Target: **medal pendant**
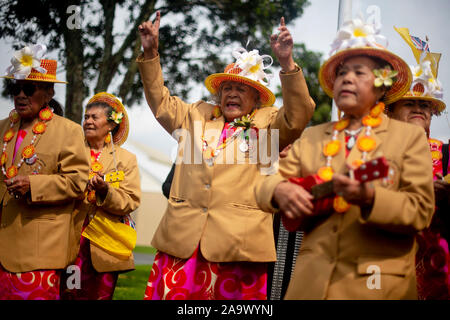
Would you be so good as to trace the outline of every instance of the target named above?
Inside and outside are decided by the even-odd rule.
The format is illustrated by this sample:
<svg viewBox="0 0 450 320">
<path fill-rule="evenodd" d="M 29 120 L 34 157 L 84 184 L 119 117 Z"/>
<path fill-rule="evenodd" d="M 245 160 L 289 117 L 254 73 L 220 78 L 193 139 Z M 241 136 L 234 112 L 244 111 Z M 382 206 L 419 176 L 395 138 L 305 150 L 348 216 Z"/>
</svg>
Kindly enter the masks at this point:
<svg viewBox="0 0 450 320">
<path fill-rule="evenodd" d="M 24 160 L 27 165 L 32 165 L 36 162 L 37 158 L 37 156 L 35 153 L 33 156 L 29 158 L 25 158 Z"/>
<path fill-rule="evenodd" d="M 249 146 L 246 141 L 243 141 L 239 146 L 240 151 L 243 153 L 247 152 L 249 150 Z"/>
</svg>

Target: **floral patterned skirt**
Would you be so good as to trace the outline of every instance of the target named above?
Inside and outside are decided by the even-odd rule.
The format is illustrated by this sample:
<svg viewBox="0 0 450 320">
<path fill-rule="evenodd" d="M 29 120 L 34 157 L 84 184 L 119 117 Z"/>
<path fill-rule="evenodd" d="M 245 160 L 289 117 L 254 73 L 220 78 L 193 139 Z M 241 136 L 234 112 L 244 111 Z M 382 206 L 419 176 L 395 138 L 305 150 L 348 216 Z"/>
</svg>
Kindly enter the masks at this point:
<svg viewBox="0 0 450 320">
<path fill-rule="evenodd" d="M 0 264 L 0 300 L 60 300 L 60 295 L 59 291 L 61 270 L 41 270 L 19 273 L 13 273 L 6 271 Z"/>
<path fill-rule="evenodd" d="M 71 275 L 64 274 L 61 289 L 61 300 L 112 300 L 119 272 L 97 272 L 94 268 L 92 264 L 90 250 L 90 240 L 82 236 L 80 243 L 80 251 L 74 264 L 81 270 L 80 288 L 67 288 L 67 277 Z"/>
<path fill-rule="evenodd" d="M 450 260 L 449 249 L 447 241 L 441 237 L 439 233 L 431 231 L 430 229 L 426 229 L 417 235 L 417 240 L 419 245 L 419 249 L 416 255 L 416 269 L 418 296 L 419 300 L 450 300 L 450 269 L 449 271 Z"/>
<path fill-rule="evenodd" d="M 145 294 L 144 300 L 267 300 L 267 263 L 253 262 L 236 262 L 216 263 L 207 261 L 202 255 L 198 247 L 190 259 L 180 259 L 159 251 L 156 255 L 149 278 Z"/>
</svg>

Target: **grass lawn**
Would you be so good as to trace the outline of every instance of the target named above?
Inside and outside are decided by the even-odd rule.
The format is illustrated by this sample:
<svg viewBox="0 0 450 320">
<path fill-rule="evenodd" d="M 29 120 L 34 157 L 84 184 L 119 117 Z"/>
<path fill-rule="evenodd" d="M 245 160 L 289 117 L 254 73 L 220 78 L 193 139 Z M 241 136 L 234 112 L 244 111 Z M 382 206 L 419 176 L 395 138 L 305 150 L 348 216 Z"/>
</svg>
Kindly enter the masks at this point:
<svg viewBox="0 0 450 320">
<path fill-rule="evenodd" d="M 135 265 L 135 270 L 128 272 L 120 274 L 117 283 L 114 293 L 113 300 L 143 300 L 144 295 L 150 273 L 151 269 L 151 265 Z M 157 250 L 148 246 L 135 246 L 134 252 L 139 253 L 155 255 Z"/>
<path fill-rule="evenodd" d="M 114 293 L 113 300 L 143 300 L 145 291 L 150 273 L 151 265 L 136 265 L 134 271 L 132 271 L 120 274 L 117 283 Z"/>
</svg>

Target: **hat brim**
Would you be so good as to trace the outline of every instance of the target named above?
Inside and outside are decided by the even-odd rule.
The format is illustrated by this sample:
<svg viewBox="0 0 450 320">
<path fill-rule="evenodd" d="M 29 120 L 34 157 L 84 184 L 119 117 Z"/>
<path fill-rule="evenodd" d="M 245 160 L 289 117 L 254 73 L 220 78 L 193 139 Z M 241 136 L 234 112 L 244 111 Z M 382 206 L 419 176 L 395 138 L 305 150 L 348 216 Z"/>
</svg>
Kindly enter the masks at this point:
<svg viewBox="0 0 450 320">
<path fill-rule="evenodd" d="M 444 111 L 446 107 L 446 104 L 441 100 L 431 97 L 427 96 L 423 96 L 421 92 L 413 92 L 409 91 L 401 98 L 397 100 L 417 100 L 428 101 L 432 102 L 432 104 L 433 114 L 438 115 L 440 115 L 442 111 Z"/>
<path fill-rule="evenodd" d="M 336 71 L 340 64 L 350 57 L 357 56 L 362 56 L 375 57 L 384 60 L 390 64 L 394 70 L 398 72 L 396 80 L 390 89 L 386 93 L 383 101 L 387 104 L 393 103 L 399 99 L 409 90 L 412 80 L 412 75 L 408 64 L 401 58 L 388 50 L 371 47 L 363 47 L 359 48 L 351 48 L 340 51 L 329 58 L 321 67 L 319 71 L 319 81 L 322 88 L 327 95 L 333 98 L 333 88 L 336 77 Z"/>
<path fill-rule="evenodd" d="M 28 78 L 24 79 L 15 79 L 14 77 L 8 76 L 0 76 L 0 78 L 2 78 L 14 80 L 34 81 L 37 82 L 55 83 L 67 84 L 68 83 L 67 81 L 63 81 L 55 79 L 47 79 L 49 80 L 43 79 L 32 79 Z"/>
<path fill-rule="evenodd" d="M 218 73 L 208 76 L 205 80 L 205 85 L 208 90 L 211 94 L 215 95 L 217 94 L 221 84 L 225 81 L 233 81 L 242 83 L 250 86 L 256 89 L 260 94 L 261 107 L 272 106 L 275 102 L 276 99 L 275 96 L 270 89 L 256 81 L 247 78 L 236 74 L 222 73 Z"/>
<path fill-rule="evenodd" d="M 105 92 L 101 92 L 93 96 L 88 102 L 88 104 L 96 102 L 105 102 L 113 108 L 115 112 L 122 112 L 123 115 L 122 120 L 119 125 L 119 128 L 113 136 L 113 141 L 115 145 L 121 146 L 127 140 L 129 132 L 129 120 L 126 109 L 118 98 L 111 94 Z"/>
</svg>

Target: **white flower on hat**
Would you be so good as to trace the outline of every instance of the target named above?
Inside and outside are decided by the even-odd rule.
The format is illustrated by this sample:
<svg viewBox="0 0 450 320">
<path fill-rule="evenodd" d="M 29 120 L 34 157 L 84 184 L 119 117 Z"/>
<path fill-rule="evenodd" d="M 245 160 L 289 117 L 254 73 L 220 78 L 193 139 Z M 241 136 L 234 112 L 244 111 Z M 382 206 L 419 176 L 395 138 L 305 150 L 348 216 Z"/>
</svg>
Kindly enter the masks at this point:
<svg viewBox="0 0 450 320">
<path fill-rule="evenodd" d="M 360 17 L 349 21 L 346 21 L 338 32 L 335 39 L 331 45 L 330 55 L 345 49 L 364 47 L 368 46 L 371 47 L 387 47 L 387 39 L 383 36 L 379 34 L 381 27 L 366 23 L 362 17 Z"/>
<path fill-rule="evenodd" d="M 272 75 L 264 73 L 264 70 L 270 67 L 273 63 L 273 59 L 268 55 L 259 55 L 258 50 L 254 50 L 247 52 L 244 48 L 240 48 L 233 51 L 233 55 L 236 59 L 235 66 L 243 70 L 238 74 L 245 77 L 258 82 L 266 86 L 270 83 L 264 79 L 270 80 L 269 79 Z M 270 59 L 270 64 L 264 66 L 264 61 L 265 57 Z"/>
<path fill-rule="evenodd" d="M 116 124 L 120 124 L 122 122 L 123 114 L 122 112 L 116 112 L 113 110 L 110 115 L 109 119 L 114 121 Z"/>
<path fill-rule="evenodd" d="M 14 79 L 19 80 L 26 79 L 29 75 L 33 68 L 37 71 L 41 73 L 47 73 L 47 69 L 40 67 L 40 62 L 46 51 L 46 46 L 38 44 L 30 47 L 27 46 L 18 51 L 15 52 L 11 60 L 11 65 L 7 68 L 6 72 L 6 76 L 12 76 Z"/>
<path fill-rule="evenodd" d="M 410 66 L 411 71 L 413 76 L 413 80 L 411 86 L 412 89 L 416 84 L 420 83 L 424 86 L 424 91 L 423 96 L 430 96 L 437 99 L 443 99 L 443 89 L 441 84 L 439 80 L 435 78 L 432 72 L 431 67 L 431 62 L 427 60 L 421 62 L 418 66 Z"/>
</svg>

